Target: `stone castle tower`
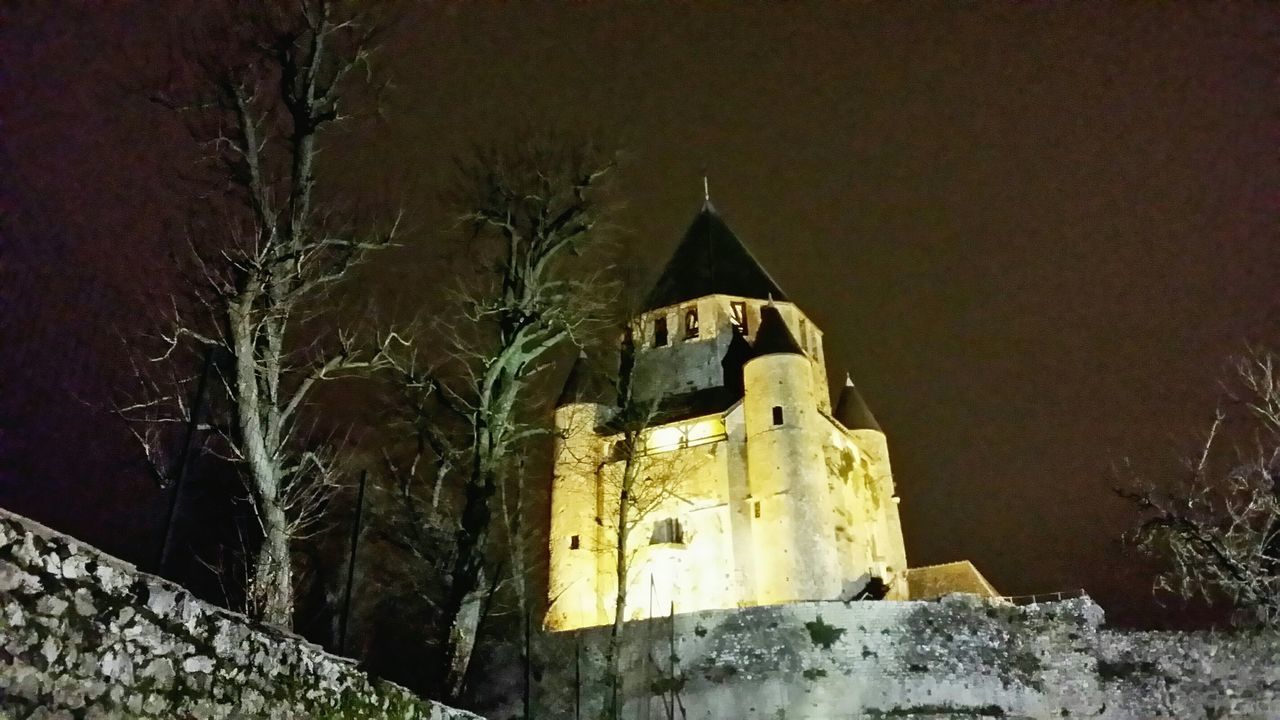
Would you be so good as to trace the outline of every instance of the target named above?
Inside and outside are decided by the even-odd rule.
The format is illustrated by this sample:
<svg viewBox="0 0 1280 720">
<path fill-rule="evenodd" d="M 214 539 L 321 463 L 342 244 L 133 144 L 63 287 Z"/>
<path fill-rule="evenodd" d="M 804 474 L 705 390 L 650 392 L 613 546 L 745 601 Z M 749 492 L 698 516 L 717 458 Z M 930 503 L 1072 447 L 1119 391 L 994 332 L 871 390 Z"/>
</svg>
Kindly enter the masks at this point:
<svg viewBox="0 0 1280 720">
<path fill-rule="evenodd" d="M 851 598 L 868 592 L 892 598 L 907 598 L 906 559 L 885 435 L 850 380 L 845 379 L 832 406 L 820 329 L 787 296 L 721 219 L 708 200 L 695 218 L 630 328 L 634 345 L 631 398 L 653 406 L 632 459 L 638 470 L 627 523 L 618 524 L 621 429 L 612 424 L 615 409 L 604 393 L 594 388 L 580 359 L 556 408 L 557 450 L 552 490 L 548 630 L 561 630 L 611 623 L 618 587 L 618 527 L 627 528 L 627 620 L 701 610 Z"/>
</svg>

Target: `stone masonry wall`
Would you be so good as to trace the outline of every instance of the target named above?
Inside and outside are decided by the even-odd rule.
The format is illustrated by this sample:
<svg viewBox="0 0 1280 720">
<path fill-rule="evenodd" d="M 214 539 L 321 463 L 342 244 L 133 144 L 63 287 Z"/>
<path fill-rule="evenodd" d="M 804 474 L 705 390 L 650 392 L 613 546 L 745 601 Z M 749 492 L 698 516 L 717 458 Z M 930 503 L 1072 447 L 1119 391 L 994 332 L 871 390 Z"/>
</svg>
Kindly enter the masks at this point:
<svg viewBox="0 0 1280 720">
<path fill-rule="evenodd" d="M 295 636 L 256 623 L 240 615 L 199 602 L 180 587 L 33 522 L 0 510 L 0 718 L 153 718 L 198 719 L 230 718 L 315 719 L 479 720 L 479 716 L 416 698 L 404 688 L 369 678 L 350 660 L 333 656 Z"/>
<path fill-rule="evenodd" d="M 1280 718 L 1280 636 L 1243 634 L 1121 633 L 1102 629 L 1103 610 L 1087 598 L 1021 608 L 957 594 L 936 602 L 829 602 L 705 612 L 631 623 L 623 660 L 627 718 L 646 720 L 671 717 L 692 720 L 830 720 L 849 718 L 1154 718 Z M 602 667 L 607 627 L 544 635 L 539 655 L 538 717 L 594 719 L 600 707 Z"/>
</svg>

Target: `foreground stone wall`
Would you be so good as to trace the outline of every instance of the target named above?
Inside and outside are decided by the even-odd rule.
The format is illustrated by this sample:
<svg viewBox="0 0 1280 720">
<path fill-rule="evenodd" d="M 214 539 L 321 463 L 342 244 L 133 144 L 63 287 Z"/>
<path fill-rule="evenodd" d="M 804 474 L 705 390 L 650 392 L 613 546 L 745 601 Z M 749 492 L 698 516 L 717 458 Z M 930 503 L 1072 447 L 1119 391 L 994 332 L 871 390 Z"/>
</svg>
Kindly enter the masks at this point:
<svg viewBox="0 0 1280 720">
<path fill-rule="evenodd" d="M 0 718 L 242 718 L 303 719 L 394 718 L 398 720 L 478 720 L 479 716 L 416 698 L 404 688 L 369 678 L 350 660 L 333 656 L 295 636 L 253 622 L 242 616 L 202 603 L 173 583 L 138 571 L 134 567 L 33 522 L 0 510 Z"/>
<path fill-rule="evenodd" d="M 694 720 L 831 720 L 835 718 L 1059 718 L 1280 718 L 1280 637 L 1242 634 L 1122 633 L 1102 629 L 1103 611 L 1087 598 L 1020 608 L 967 596 L 952 596 L 936 602 L 832 602 L 705 612 L 631 623 L 624 654 L 626 717 L 643 720 L 672 717 Z M 534 698 L 546 717 L 591 719 L 600 708 L 602 667 L 607 627 L 545 635 L 540 650 L 540 681 Z"/>
</svg>

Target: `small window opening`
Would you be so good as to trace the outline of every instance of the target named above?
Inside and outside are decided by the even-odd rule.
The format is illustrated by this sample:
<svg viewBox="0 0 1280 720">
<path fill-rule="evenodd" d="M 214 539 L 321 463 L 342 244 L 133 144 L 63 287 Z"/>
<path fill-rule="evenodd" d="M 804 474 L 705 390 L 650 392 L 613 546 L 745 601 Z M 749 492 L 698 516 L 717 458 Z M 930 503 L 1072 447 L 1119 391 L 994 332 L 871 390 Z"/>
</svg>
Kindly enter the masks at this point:
<svg viewBox="0 0 1280 720">
<path fill-rule="evenodd" d="M 690 339 L 697 338 L 699 334 L 699 321 L 697 307 L 686 309 L 684 317 L 684 332 L 685 339 Z"/>
<path fill-rule="evenodd" d="M 749 325 L 746 310 L 746 304 L 742 301 L 732 301 L 730 305 L 731 309 L 731 322 L 745 335 L 749 333 Z"/>
<path fill-rule="evenodd" d="M 655 319 L 654 324 L 654 346 L 659 347 L 666 346 L 669 341 L 668 336 L 667 321 L 665 317 Z"/>
<path fill-rule="evenodd" d="M 761 518 L 761 503 L 758 501 L 753 504 L 754 505 L 753 510 L 753 514 L 755 518 Z"/>
<path fill-rule="evenodd" d="M 782 425 L 784 421 L 783 410 L 782 406 L 774 406 L 772 409 L 772 419 L 774 427 Z"/>
<path fill-rule="evenodd" d="M 650 544 L 684 544 L 683 529 L 678 519 L 674 518 L 665 518 L 655 522 L 651 535 Z"/>
<path fill-rule="evenodd" d="M 575 534 L 571 536 L 570 541 L 570 549 L 575 549 L 575 550 L 580 548 L 580 536 Z"/>
</svg>

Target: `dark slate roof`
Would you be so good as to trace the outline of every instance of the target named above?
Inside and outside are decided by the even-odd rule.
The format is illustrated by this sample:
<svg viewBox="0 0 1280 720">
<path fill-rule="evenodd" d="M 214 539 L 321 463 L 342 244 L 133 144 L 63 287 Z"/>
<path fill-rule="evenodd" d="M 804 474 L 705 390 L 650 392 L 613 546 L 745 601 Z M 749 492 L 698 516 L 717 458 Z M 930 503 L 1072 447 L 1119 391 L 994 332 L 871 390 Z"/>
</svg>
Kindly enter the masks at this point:
<svg viewBox="0 0 1280 720">
<path fill-rule="evenodd" d="M 730 387 L 717 386 L 664 397 L 659 401 L 658 405 L 651 414 L 644 418 L 645 426 L 652 427 L 726 411 L 742 398 L 742 393 Z M 623 430 L 621 418 L 615 417 L 597 429 L 599 434 L 612 434 Z"/>
<path fill-rule="evenodd" d="M 776 306 L 770 304 L 761 308 L 761 320 L 752 349 L 752 357 L 759 357 L 765 355 L 781 353 L 804 354 L 802 349 L 790 331 Z"/>
<path fill-rule="evenodd" d="M 846 382 L 842 390 L 833 414 L 834 418 L 849 430 L 873 430 L 883 432 L 882 428 L 871 412 L 849 376 L 846 376 Z"/>
<path fill-rule="evenodd" d="M 721 361 L 723 385 L 741 395 L 744 387 L 743 367 L 747 361 L 753 357 L 753 349 L 739 328 L 734 327 L 731 341 Z"/>
<path fill-rule="evenodd" d="M 785 294 L 725 223 L 708 200 L 692 223 L 646 299 L 644 310 L 650 310 L 713 294 L 723 294 L 762 299 L 786 300 Z"/>
<path fill-rule="evenodd" d="M 572 367 L 560 396 L 556 403 L 556 407 L 577 403 L 606 403 L 609 392 L 603 377 L 589 365 L 585 352 L 581 352 Z"/>
</svg>

